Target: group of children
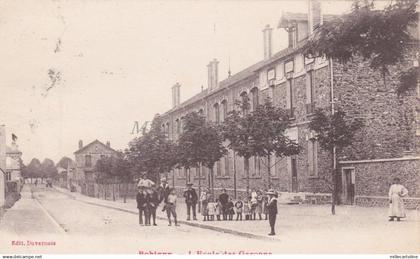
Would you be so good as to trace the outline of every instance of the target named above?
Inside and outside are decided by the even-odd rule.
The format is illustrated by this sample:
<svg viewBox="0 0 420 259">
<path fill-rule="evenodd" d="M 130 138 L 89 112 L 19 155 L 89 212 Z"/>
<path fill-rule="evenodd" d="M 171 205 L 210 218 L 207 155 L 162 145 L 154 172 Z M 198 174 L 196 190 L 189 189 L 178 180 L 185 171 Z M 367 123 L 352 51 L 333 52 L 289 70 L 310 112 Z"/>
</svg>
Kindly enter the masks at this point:
<svg viewBox="0 0 420 259">
<path fill-rule="evenodd" d="M 243 199 L 240 196 L 237 200 L 233 201 L 231 197 L 229 197 L 228 201 L 224 206 L 219 199 L 213 200 L 210 196 L 210 198 L 201 200 L 202 204 L 202 214 L 204 217 L 203 221 L 226 220 L 233 220 L 236 213 L 236 220 L 256 220 L 258 214 L 259 221 L 263 219 L 262 215 L 264 214 L 264 219 L 267 220 L 268 218 L 268 212 L 267 208 L 268 200 L 268 196 L 263 194 L 261 191 L 253 191 L 250 196 Z"/>
</svg>

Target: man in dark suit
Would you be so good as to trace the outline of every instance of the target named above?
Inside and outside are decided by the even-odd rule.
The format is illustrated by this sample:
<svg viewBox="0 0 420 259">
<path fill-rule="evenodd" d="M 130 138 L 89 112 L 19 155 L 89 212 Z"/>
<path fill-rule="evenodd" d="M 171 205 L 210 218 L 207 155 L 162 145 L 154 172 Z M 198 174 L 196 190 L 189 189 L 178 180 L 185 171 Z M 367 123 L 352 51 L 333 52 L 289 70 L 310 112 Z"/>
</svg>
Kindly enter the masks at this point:
<svg viewBox="0 0 420 259">
<path fill-rule="evenodd" d="M 227 193 L 226 189 L 223 189 L 222 192 L 223 193 L 219 195 L 219 200 L 222 206 L 222 208 L 223 220 L 227 220 L 227 206 L 229 199 L 229 195 Z"/>
<path fill-rule="evenodd" d="M 154 186 L 146 191 L 145 201 L 146 205 L 146 209 L 147 213 L 145 213 L 145 217 L 147 217 L 146 222 L 146 224 L 150 226 L 151 222 L 150 222 L 152 218 L 153 222 L 153 226 L 157 226 L 156 221 L 156 210 L 160 202 L 157 190 L 156 191 Z"/>
<path fill-rule="evenodd" d="M 196 206 L 198 199 L 197 193 L 196 193 L 195 189 L 192 188 L 193 183 L 188 183 L 187 185 L 187 189 L 184 193 L 185 200 L 187 207 L 187 220 L 190 220 L 190 212 L 192 208 L 193 214 L 193 220 L 197 220 L 196 215 Z"/>
<path fill-rule="evenodd" d="M 143 225 L 143 217 L 145 202 L 145 196 L 142 188 L 138 188 L 138 192 L 136 196 L 137 206 L 137 207 L 139 211 L 139 224 L 142 225 Z"/>
<path fill-rule="evenodd" d="M 277 196 L 278 198 L 277 192 L 271 189 L 267 192 L 267 194 L 269 197 L 267 207 L 269 218 L 269 222 L 271 230 L 271 232 L 267 235 L 275 235 L 275 227 L 276 219 L 278 211 L 277 206 Z"/>
</svg>

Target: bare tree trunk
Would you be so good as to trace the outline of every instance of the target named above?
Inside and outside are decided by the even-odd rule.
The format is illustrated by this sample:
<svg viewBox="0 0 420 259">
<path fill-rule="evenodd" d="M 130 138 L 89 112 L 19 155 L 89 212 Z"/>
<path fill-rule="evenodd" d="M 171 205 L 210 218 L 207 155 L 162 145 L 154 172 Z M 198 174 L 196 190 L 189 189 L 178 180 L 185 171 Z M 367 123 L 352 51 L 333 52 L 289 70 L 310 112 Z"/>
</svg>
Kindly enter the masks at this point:
<svg viewBox="0 0 420 259">
<path fill-rule="evenodd" d="M 236 200 L 237 196 L 237 187 L 236 170 L 236 154 L 234 150 L 233 152 L 233 179 L 234 183 L 233 181 L 234 193 L 234 197 Z"/>
<path fill-rule="evenodd" d="M 214 196 L 214 171 L 212 166 L 211 168 L 208 169 L 210 169 L 211 183 L 211 191 L 213 198 Z"/>
<path fill-rule="evenodd" d="M 113 201 L 117 200 L 116 199 L 115 194 L 115 179 L 112 184 L 112 189 L 113 197 Z"/>
<path fill-rule="evenodd" d="M 128 190 L 128 183 L 126 180 L 124 184 L 125 186 L 124 187 L 124 191 L 123 202 L 126 203 L 126 201 Z"/>
<path fill-rule="evenodd" d="M 201 197 L 201 167 L 202 169 L 201 163 L 197 168 L 196 170 L 198 170 L 198 194 L 199 192 L 198 197 L 199 195 L 198 211 L 200 214 L 201 210 L 201 199 L 200 201 Z"/>
<path fill-rule="evenodd" d="M 267 177 L 267 181 L 268 189 L 271 189 L 271 156 L 269 153 L 267 156 L 267 175 L 268 173 Z"/>
<path fill-rule="evenodd" d="M 334 147 L 332 151 L 333 157 L 333 161 L 332 178 L 333 189 L 332 192 L 332 198 L 331 205 L 332 203 L 331 210 L 332 215 L 335 215 L 336 195 L 337 189 L 337 178 L 336 161 L 335 153 L 335 149 Z"/>
<path fill-rule="evenodd" d="M 249 158 L 245 157 L 244 158 L 244 168 L 246 173 L 247 181 L 246 192 L 247 196 L 249 195 L 250 183 L 249 166 Z"/>
</svg>

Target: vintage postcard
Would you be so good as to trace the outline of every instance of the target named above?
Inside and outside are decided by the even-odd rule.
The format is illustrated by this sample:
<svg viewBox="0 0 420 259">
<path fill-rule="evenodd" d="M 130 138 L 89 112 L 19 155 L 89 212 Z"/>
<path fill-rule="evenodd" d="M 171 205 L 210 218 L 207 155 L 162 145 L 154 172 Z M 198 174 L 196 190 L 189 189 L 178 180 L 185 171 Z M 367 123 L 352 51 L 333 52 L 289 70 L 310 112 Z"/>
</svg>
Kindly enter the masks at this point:
<svg viewBox="0 0 420 259">
<path fill-rule="evenodd" d="M 184 254 L 195 255 L 380 254 L 387 258 L 417 258 L 420 253 L 420 162 L 419 3 L 415 0 L 300 0 L 153 1 L 141 0 L 0 0 L 0 255 L 65 255 L 72 254 L 175 255 Z"/>
</svg>

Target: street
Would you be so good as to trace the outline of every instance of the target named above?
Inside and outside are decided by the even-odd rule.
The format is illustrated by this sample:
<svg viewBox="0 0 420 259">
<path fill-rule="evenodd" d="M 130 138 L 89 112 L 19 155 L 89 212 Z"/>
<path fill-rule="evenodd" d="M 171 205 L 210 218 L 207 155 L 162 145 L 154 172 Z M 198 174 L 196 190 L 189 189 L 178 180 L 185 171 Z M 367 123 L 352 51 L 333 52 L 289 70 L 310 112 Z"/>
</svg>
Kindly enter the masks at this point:
<svg viewBox="0 0 420 259">
<path fill-rule="evenodd" d="M 240 253 L 240 251 L 266 253 L 419 253 L 419 232 L 417 211 L 409 211 L 409 216 L 406 221 L 390 223 L 384 218 L 379 222 L 382 211 L 375 208 L 365 209 L 338 208 L 338 215 L 332 216 L 321 211 L 325 207 L 317 206 L 307 207 L 303 206 L 281 207 L 277 225 L 278 235 L 274 240 L 262 240 L 185 225 L 168 227 L 167 221 L 157 220 L 158 226 L 143 227 L 138 225 L 138 216 L 133 213 L 86 203 L 62 192 L 42 186 L 35 187 L 26 185 L 23 190 L 22 197 L 12 210 L 8 211 L 0 223 L 0 241 L 1 253 L 134 253 L 163 252 L 174 253 L 221 252 Z M 258 233 L 268 233 L 268 221 L 229 222 L 221 221 L 208 223 L 214 226 Z M 178 208 L 181 220 L 185 220 L 182 203 Z M 107 203 L 116 205 L 120 202 L 102 201 Z M 120 206 L 133 207 L 133 203 L 125 204 Z M 158 210 L 159 217 L 165 215 Z M 46 242 L 37 246 L 35 242 Z M 354 217 L 352 213 L 355 213 L 361 217 Z M 22 218 L 17 223 L 17 217 Z"/>
</svg>

